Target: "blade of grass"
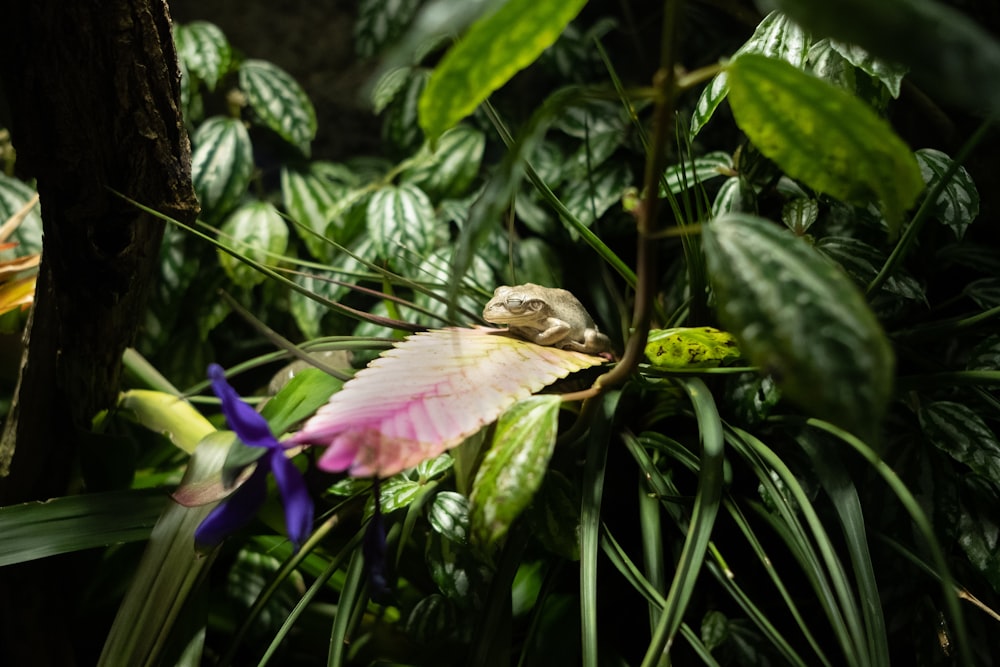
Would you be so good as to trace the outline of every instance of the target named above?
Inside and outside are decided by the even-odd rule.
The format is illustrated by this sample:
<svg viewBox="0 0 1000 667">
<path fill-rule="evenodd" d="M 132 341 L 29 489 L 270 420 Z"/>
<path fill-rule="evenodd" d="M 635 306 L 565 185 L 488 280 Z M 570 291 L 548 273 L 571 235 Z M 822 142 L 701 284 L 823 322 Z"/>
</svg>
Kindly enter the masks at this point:
<svg viewBox="0 0 1000 667">
<path fill-rule="evenodd" d="M 643 662 L 644 667 L 651 667 L 667 656 L 695 587 L 721 501 L 723 480 L 723 434 L 721 420 L 711 393 L 701 379 L 677 380 L 689 397 L 695 410 L 702 450 L 698 485 L 689 528 L 672 583 L 666 599 L 666 605 Z"/>
<path fill-rule="evenodd" d="M 612 390 L 593 400 L 600 402 L 589 436 L 583 479 L 580 524 L 580 594 L 583 667 L 596 667 L 599 663 L 598 646 L 597 599 L 597 557 L 600 529 L 600 515 L 608 448 L 618 404 L 622 394 L 621 390 Z"/>
</svg>

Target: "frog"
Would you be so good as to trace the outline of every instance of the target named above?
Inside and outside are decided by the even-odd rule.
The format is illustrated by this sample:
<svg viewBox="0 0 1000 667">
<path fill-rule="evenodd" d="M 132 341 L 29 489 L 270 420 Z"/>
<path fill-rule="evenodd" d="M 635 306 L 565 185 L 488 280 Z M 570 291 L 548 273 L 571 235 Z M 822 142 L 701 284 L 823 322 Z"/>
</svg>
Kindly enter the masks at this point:
<svg viewBox="0 0 1000 667">
<path fill-rule="evenodd" d="M 507 324 L 509 333 L 533 343 L 600 356 L 608 355 L 611 350 L 611 341 L 605 334 L 601 333 L 591 317 L 579 300 L 566 289 L 546 287 L 531 283 L 521 285 L 496 287 L 492 298 L 486 305 L 483 312 L 484 321 L 496 324 Z"/>
</svg>

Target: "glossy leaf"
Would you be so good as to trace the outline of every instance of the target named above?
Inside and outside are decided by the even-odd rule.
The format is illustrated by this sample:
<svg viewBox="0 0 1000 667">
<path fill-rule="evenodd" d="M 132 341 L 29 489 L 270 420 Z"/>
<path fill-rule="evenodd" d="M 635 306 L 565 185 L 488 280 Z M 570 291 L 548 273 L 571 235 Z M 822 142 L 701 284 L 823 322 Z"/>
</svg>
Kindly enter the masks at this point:
<svg viewBox="0 0 1000 667">
<path fill-rule="evenodd" d="M 504 331 L 482 327 L 473 329 L 448 329 L 419 333 L 405 339 L 361 371 L 291 438 L 291 442 L 327 446 L 319 462 L 321 468 L 332 471 L 348 470 L 351 475 L 387 477 L 449 449 L 494 420 L 511 405 L 572 372 L 600 364 L 604 359 L 566 350 L 538 346 L 506 335 Z"/>
<path fill-rule="evenodd" d="M 148 539 L 153 526 L 168 501 L 160 489 L 143 489 L 78 495 L 51 499 L 44 502 L 34 502 L 0 507 L 0 533 L 5 536 L 0 542 L 0 567 L 80 550 Z"/>
<path fill-rule="evenodd" d="M 288 226 L 272 205 L 264 202 L 250 202 L 243 205 L 226 218 L 220 230 L 220 240 L 244 256 L 258 263 L 265 264 L 275 264 L 277 259 L 273 256 L 283 254 L 288 244 Z M 220 264 L 236 285 L 250 287 L 263 281 L 266 276 L 233 256 L 220 250 L 218 253 Z"/>
<path fill-rule="evenodd" d="M 668 190 L 676 195 L 696 185 L 720 176 L 733 175 L 732 157 L 724 151 L 715 151 L 683 163 L 667 167 L 661 180 L 661 195 L 665 194 L 664 186 Z"/>
<path fill-rule="evenodd" d="M 973 348 L 966 363 L 966 369 L 971 370 L 1000 370 L 1000 334 L 994 334 L 985 338 Z"/>
<path fill-rule="evenodd" d="M 676 369 L 714 367 L 733 362 L 742 357 L 733 334 L 710 327 L 683 328 L 658 329 L 650 330 L 644 352 L 646 357 L 653 366 L 660 369 Z"/>
<path fill-rule="evenodd" d="M 938 401 L 923 407 L 918 413 L 921 428 L 926 438 L 936 447 L 957 461 L 966 465 L 974 472 L 990 480 L 1000 479 L 1000 441 L 976 411 L 963 404 L 946 401 Z"/>
<path fill-rule="evenodd" d="M 248 104 L 257 119 L 306 156 L 310 155 L 310 144 L 317 131 L 317 121 L 314 108 L 306 93 L 290 74 L 268 61 L 250 59 L 243 62 L 239 68 L 239 85 L 246 95 Z"/>
<path fill-rule="evenodd" d="M 434 141 L 446 130 L 468 115 L 495 90 L 502 86 L 516 73 L 531 63 L 548 47 L 553 44 L 565 27 L 583 7 L 585 0 L 566 0 L 562 2 L 538 2 L 534 0 L 509 0 L 493 13 L 475 22 L 464 36 L 446 54 L 435 69 L 420 99 L 419 106 L 420 126 L 429 140 Z"/>
<path fill-rule="evenodd" d="M 471 494 L 471 518 L 472 531 L 480 544 L 493 545 L 505 535 L 513 522 L 530 503 L 543 480 L 554 448 L 558 427 L 558 416 L 561 399 L 555 393 L 530 397 L 520 401 L 503 413 L 496 426 L 492 445 L 478 471 Z"/>
<path fill-rule="evenodd" d="M 420 5 L 419 0 L 361 0 L 357 4 L 357 18 L 354 30 L 354 49 L 360 58 L 370 58 L 398 39 L 412 19 L 416 10 Z"/>
<path fill-rule="evenodd" d="M 585 225 L 589 226 L 615 205 L 621 201 L 625 189 L 634 183 L 634 177 L 629 166 L 624 162 L 608 161 L 579 180 L 570 180 L 561 189 L 562 201 L 571 214 Z"/>
<path fill-rule="evenodd" d="M 795 23 L 779 12 L 774 11 L 768 14 L 757 27 L 750 39 L 733 54 L 732 61 L 743 55 L 753 53 L 782 59 L 798 67 L 805 63 L 809 42 L 808 35 Z M 723 71 L 715 77 L 703 91 L 692 114 L 689 137 L 693 138 L 711 118 L 717 108 L 725 98 L 729 90 L 727 73 Z"/>
<path fill-rule="evenodd" d="M 4 250 L 0 254 L 0 259 L 11 259 L 15 257 L 40 253 L 42 248 L 42 223 L 39 206 L 35 205 L 27 213 L 19 225 L 5 240 L 18 243 L 14 249 Z M 20 212 L 28 202 L 37 196 L 35 190 L 20 180 L 0 173 L 0 221 L 7 221 Z"/>
<path fill-rule="evenodd" d="M 836 3 L 811 0 L 773 0 L 774 4 L 812 33 L 859 46 L 874 55 L 909 67 L 924 87 L 983 115 L 1000 113 L 1000 87 L 984 84 L 1000 79 L 1000 43 L 971 18 L 943 3 L 924 0 L 885 0 L 875 3 L 864 0 L 842 0 Z"/>
<path fill-rule="evenodd" d="M 756 191 L 753 185 L 744 176 L 736 175 L 727 178 L 717 192 L 712 204 L 712 215 L 716 217 L 731 213 L 751 213 L 756 212 Z"/>
<path fill-rule="evenodd" d="M 176 446 L 189 454 L 193 452 L 200 441 L 215 429 L 193 406 L 181 397 L 156 391 L 136 389 L 121 393 L 117 407 L 128 414 L 144 427 L 152 431 L 166 436 Z"/>
<path fill-rule="evenodd" d="M 244 196 L 249 185 L 254 166 L 252 145 L 246 128 L 242 121 L 230 118 L 212 117 L 199 126 L 192 139 L 194 150 L 192 158 L 192 178 L 195 190 L 202 208 L 202 216 L 209 220 L 218 220 L 235 207 Z"/>
<path fill-rule="evenodd" d="M 455 198 L 466 194 L 478 174 L 485 147 L 486 139 L 484 133 L 479 130 L 466 125 L 459 125 L 442 134 L 433 150 L 426 144 L 415 158 L 416 164 L 402 173 L 400 181 L 415 185 L 434 199 Z"/>
<path fill-rule="evenodd" d="M 1000 306 L 1000 278 L 994 277 L 989 277 L 971 281 L 962 291 L 962 293 L 973 300 L 983 310 L 987 310 L 995 307 Z"/>
<path fill-rule="evenodd" d="M 428 523 L 435 531 L 452 542 L 463 543 L 468 542 L 469 532 L 469 500 L 464 496 L 458 493 L 450 491 L 443 491 L 436 494 L 433 502 L 428 510 Z"/>
<path fill-rule="evenodd" d="M 730 215 L 719 218 L 703 228 L 705 254 L 721 323 L 738 338 L 742 352 L 757 366 L 774 376 L 785 396 L 814 414 L 868 439 L 874 439 L 891 394 L 894 363 L 892 348 L 862 294 L 841 269 L 800 238 L 770 221 L 747 215 Z"/>
<path fill-rule="evenodd" d="M 966 230 L 979 214 L 980 200 L 978 191 L 966 167 L 960 166 L 939 196 L 932 209 L 934 216 L 953 230 L 958 239 L 962 239 Z M 952 163 L 951 157 L 941 152 L 933 149 L 919 149 L 915 155 L 928 191 L 932 190 Z"/>
<path fill-rule="evenodd" d="M 797 197 L 785 203 L 782 209 L 782 222 L 798 236 L 803 236 L 818 218 L 819 212 L 819 203 L 814 199 L 802 197 Z"/>
<path fill-rule="evenodd" d="M 834 40 L 830 40 L 831 47 L 843 56 L 847 61 L 873 78 L 883 83 L 894 99 L 899 97 L 901 82 L 908 70 L 907 67 L 872 56 L 867 50 L 856 44 L 845 43 Z"/>
<path fill-rule="evenodd" d="M 850 237 L 824 237 L 816 242 L 815 247 L 841 265 L 855 280 L 860 287 L 865 287 L 872 281 L 887 260 L 886 255 L 871 245 Z M 918 281 L 904 269 L 899 269 L 882 285 L 881 290 L 906 300 L 925 301 L 924 291 Z"/>
<path fill-rule="evenodd" d="M 904 142 L 894 133 L 887 123 L 856 98 L 782 61 L 755 55 L 746 55 L 729 64 L 730 101 L 737 123 L 759 150 L 792 177 L 819 191 L 850 203 L 866 203 L 873 196 L 881 201 L 892 233 L 898 230 L 904 213 L 912 205 L 924 187 L 916 161 Z"/>
<path fill-rule="evenodd" d="M 337 200 L 343 197 L 349 188 L 347 184 L 328 177 L 329 171 L 322 168 L 323 163 L 313 162 L 305 169 L 300 170 L 284 167 L 281 171 L 281 186 L 283 206 L 291 218 L 296 223 L 293 227 L 312 256 L 317 259 L 323 260 L 331 253 L 331 246 L 324 239 L 328 237 L 328 229 L 330 225 L 329 215 Z M 342 243 L 348 239 L 335 238 L 334 241 Z"/>
<path fill-rule="evenodd" d="M 375 252 L 382 258 L 391 258 L 403 253 L 416 258 L 427 256 L 445 237 L 446 230 L 438 221 L 429 197 L 419 188 L 409 183 L 398 186 L 387 186 L 373 193 L 367 204 L 367 224 Z"/>
<path fill-rule="evenodd" d="M 327 401 L 332 394 L 340 389 L 343 384 L 342 380 L 335 378 L 316 368 L 306 368 L 297 372 L 277 394 L 262 407 L 261 414 L 267 420 L 272 432 L 277 435 L 281 435 L 296 423 L 310 416 Z"/>
<path fill-rule="evenodd" d="M 186 70 L 205 84 L 209 90 L 214 90 L 218 82 L 229 70 L 232 60 L 232 50 L 226 37 L 219 27 L 206 21 L 195 21 L 185 24 L 175 24 L 173 32 L 179 59 L 183 61 Z"/>
</svg>

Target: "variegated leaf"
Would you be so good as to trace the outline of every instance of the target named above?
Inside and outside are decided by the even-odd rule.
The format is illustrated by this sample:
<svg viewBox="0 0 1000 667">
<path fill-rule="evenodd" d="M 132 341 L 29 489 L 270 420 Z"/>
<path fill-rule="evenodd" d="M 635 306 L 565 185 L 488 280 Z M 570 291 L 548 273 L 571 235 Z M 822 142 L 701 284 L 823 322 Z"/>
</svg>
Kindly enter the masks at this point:
<svg viewBox="0 0 1000 667">
<path fill-rule="evenodd" d="M 318 466 L 329 471 L 349 471 L 350 475 L 387 477 L 455 446 L 491 422 L 512 405 L 571 373 L 603 363 L 602 358 L 576 352 L 535 345 L 509 336 L 502 330 L 480 327 L 470 329 L 452 328 L 419 333 L 407 338 L 356 375 L 287 442 L 327 446 Z"/>
</svg>

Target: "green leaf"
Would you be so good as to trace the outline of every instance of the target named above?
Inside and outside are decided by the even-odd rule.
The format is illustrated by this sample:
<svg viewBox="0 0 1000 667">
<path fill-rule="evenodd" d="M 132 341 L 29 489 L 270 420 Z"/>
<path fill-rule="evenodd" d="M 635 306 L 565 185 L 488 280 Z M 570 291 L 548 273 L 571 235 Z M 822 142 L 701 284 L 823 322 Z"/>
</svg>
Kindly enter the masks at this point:
<svg viewBox="0 0 1000 667">
<path fill-rule="evenodd" d="M 986 310 L 1000 306 L 1000 278 L 990 277 L 975 280 L 971 282 L 962 290 L 962 294 L 972 299 L 982 310 Z"/>
<path fill-rule="evenodd" d="M 815 247 L 845 268 L 860 287 L 865 287 L 873 280 L 887 260 L 886 255 L 871 245 L 850 237 L 825 237 L 816 242 Z M 926 302 L 925 294 L 918 281 L 910 274 L 903 269 L 898 269 L 882 286 L 880 290 L 903 299 Z"/>
<path fill-rule="evenodd" d="M 633 183 L 633 174 L 628 164 L 623 161 L 608 161 L 580 178 L 568 181 L 561 190 L 561 199 L 571 214 L 587 226 L 591 225 L 614 205 L 620 202 L 625 189 Z"/>
<path fill-rule="evenodd" d="M 644 353 L 646 357 L 655 368 L 664 369 L 716 367 L 739 359 L 741 354 L 734 337 L 727 332 L 710 327 L 686 328 L 656 329 L 650 331 Z"/>
<path fill-rule="evenodd" d="M 189 402 L 177 396 L 156 391 L 135 389 L 121 393 L 117 408 L 128 414 L 139 424 L 152 431 L 166 436 L 175 446 L 188 453 L 192 453 L 201 440 L 216 430 Z"/>
<path fill-rule="evenodd" d="M 716 217 L 731 213 L 751 213 L 756 212 L 756 191 L 753 185 L 742 175 L 728 177 L 719 189 L 712 204 L 712 216 Z"/>
<path fill-rule="evenodd" d="M 579 532 L 581 499 L 579 491 L 567 477 L 556 470 L 549 470 L 529 511 L 534 537 L 549 551 L 571 561 L 579 560 Z"/>
<path fill-rule="evenodd" d="M 388 514 L 411 505 L 425 489 L 424 485 L 403 475 L 395 475 L 389 479 L 381 482 L 379 488 L 381 509 L 383 513 Z M 369 510 L 374 511 L 373 501 Z"/>
<path fill-rule="evenodd" d="M 19 244 L 17 248 L 0 253 L 0 259 L 12 259 L 17 256 L 21 256 L 41 252 L 42 248 L 42 222 L 39 206 L 36 204 L 8 240 Z M 36 194 L 35 190 L 19 180 L 0 173 L 0 225 L 21 210 Z"/>
<path fill-rule="evenodd" d="M 0 542 L 0 567 L 80 550 L 147 539 L 157 519 L 168 501 L 161 489 L 144 489 L 80 495 L 51 499 L 47 501 L 0 507 L 0 533 L 5 537 Z"/>
<path fill-rule="evenodd" d="M 255 201 L 243 205 L 227 217 L 220 229 L 220 240 L 245 257 L 261 264 L 276 264 L 276 258 L 272 256 L 284 253 L 288 242 L 288 230 L 287 225 L 272 204 Z M 235 284 L 245 288 L 264 282 L 266 276 L 228 253 L 219 250 L 218 255 L 220 264 Z"/>
<path fill-rule="evenodd" d="M 261 413 L 268 422 L 273 434 L 280 435 L 300 421 L 310 416 L 327 401 L 332 394 L 340 389 L 344 382 L 316 368 L 307 368 L 300 371 L 270 400 L 263 406 Z"/>
<path fill-rule="evenodd" d="M 246 193 L 254 167 L 252 144 L 245 125 L 238 119 L 214 117 L 205 121 L 195 132 L 192 141 L 195 149 L 192 158 L 192 180 L 202 208 L 202 216 L 209 221 L 219 220 L 237 205 Z"/>
<path fill-rule="evenodd" d="M 929 404 L 918 411 L 918 418 L 924 435 L 937 448 L 957 461 L 966 465 L 974 472 L 990 480 L 1000 479 L 1000 442 L 990 428 L 974 410 L 963 404 L 946 401 L 940 401 Z"/>
<path fill-rule="evenodd" d="M 486 141 L 484 133 L 479 130 L 466 125 L 459 125 L 443 133 L 433 152 L 427 143 L 415 158 L 417 164 L 401 173 L 401 182 L 417 186 L 433 199 L 457 198 L 466 194 L 479 172 Z"/>
<path fill-rule="evenodd" d="M 733 54 L 732 61 L 745 54 L 758 54 L 783 59 L 797 67 L 805 64 L 809 43 L 808 35 L 795 23 L 779 12 L 771 12 L 762 20 L 749 40 Z M 725 71 L 715 76 L 702 93 L 692 114 L 690 129 L 690 136 L 692 140 L 710 119 L 729 91 L 728 77 Z"/>
<path fill-rule="evenodd" d="M 562 2 L 539 2 L 535 0 L 508 0 L 495 12 L 475 22 L 463 38 L 450 49 L 435 69 L 420 99 L 419 106 L 420 125 L 429 140 L 434 141 L 447 129 L 469 114 L 494 91 L 506 83 L 513 75 L 533 62 L 545 49 L 553 44 L 565 27 L 583 7 L 585 0 L 566 0 Z"/>
<path fill-rule="evenodd" d="M 880 118 L 863 103 L 842 90 L 807 74 L 785 62 L 756 55 L 745 55 L 729 64 L 730 101 L 737 124 L 760 151 L 788 174 L 814 189 L 851 203 L 865 203 L 873 196 L 881 200 L 892 235 L 898 231 L 903 215 L 924 188 L 917 163 L 909 149 L 884 120 Z"/>
<path fill-rule="evenodd" d="M 232 50 L 222 30 L 215 25 L 205 21 L 194 21 L 187 24 L 175 24 L 173 32 L 179 58 L 183 63 L 187 71 L 205 84 L 209 90 L 214 90 L 218 82 L 229 70 L 232 60 Z"/>
<path fill-rule="evenodd" d="M 676 195 L 696 185 L 720 176 L 733 174 L 733 166 L 732 157 L 724 151 L 715 151 L 683 163 L 667 167 L 661 180 L 660 189 L 662 197 L 667 189 Z"/>
<path fill-rule="evenodd" d="M 330 311 L 328 306 L 323 303 L 302 294 L 297 291 L 292 291 L 289 296 L 289 308 L 296 324 L 307 339 L 319 338 L 323 332 L 323 319 Z M 314 274 L 297 274 L 291 277 L 293 281 L 317 295 L 332 300 L 338 300 L 348 289 Z"/>
<path fill-rule="evenodd" d="M 428 522 L 435 531 L 452 542 L 463 543 L 468 542 L 469 524 L 469 500 L 460 494 L 452 491 L 442 491 L 436 495 L 433 502 L 428 510 Z"/>
<path fill-rule="evenodd" d="M 311 163 L 304 171 L 283 166 L 281 173 L 281 185 L 283 206 L 291 218 L 297 223 L 294 227 L 306 247 L 315 259 L 324 259 L 330 254 L 330 246 L 324 239 L 327 235 L 329 223 L 329 213 L 334 207 L 336 202 L 345 196 L 350 186 L 346 183 L 336 179 L 337 172 L 326 167 L 337 167 L 328 163 Z M 346 239 L 333 239 L 340 243 Z M 304 229 L 298 225 L 305 225 Z"/>
<path fill-rule="evenodd" d="M 477 474 L 471 494 L 471 521 L 473 533 L 481 544 L 491 545 L 504 536 L 513 522 L 529 504 L 543 480 L 554 448 L 558 425 L 558 414 L 561 401 L 559 395 L 539 395 L 522 400 L 512 406 L 498 420 L 492 445 Z"/>
<path fill-rule="evenodd" d="M 883 83 L 894 99 L 899 97 L 901 82 L 908 70 L 907 67 L 886 61 L 871 55 L 867 50 L 856 44 L 843 43 L 836 40 L 830 40 L 830 45 L 855 67 L 860 69 L 873 78 Z"/>
<path fill-rule="evenodd" d="M 317 121 L 314 108 L 306 93 L 291 75 L 270 62 L 259 60 L 246 60 L 239 66 L 239 83 L 247 98 L 248 104 L 258 119 L 282 138 L 300 150 L 303 155 L 308 156 L 310 152 L 310 143 L 317 132 Z"/>
<path fill-rule="evenodd" d="M 387 186 L 373 193 L 367 204 L 368 229 L 375 251 L 379 257 L 389 259 L 401 254 L 412 259 L 426 256 L 445 239 L 446 229 L 438 223 L 431 200 L 421 189 L 410 183 L 397 186 Z"/>
<path fill-rule="evenodd" d="M 425 142 L 420 129 L 418 118 L 418 108 L 419 100 L 431 75 L 430 71 L 425 68 L 413 68 L 405 85 L 400 92 L 386 108 L 383 125 L 383 137 L 396 148 L 406 153 L 415 152 Z"/>
<path fill-rule="evenodd" d="M 962 239 L 966 230 L 979 214 L 980 200 L 977 188 L 965 167 L 960 166 L 939 196 L 932 209 L 933 215 L 944 224 L 951 228 L 958 239 Z M 933 149 L 919 149 L 915 154 L 923 178 L 930 192 L 953 162 L 948 155 Z"/>
<path fill-rule="evenodd" d="M 970 353 L 966 366 L 966 370 L 1000 370 L 1000 335 L 994 334 L 988 336 L 975 346 Z"/>
<path fill-rule="evenodd" d="M 858 45 L 875 56 L 910 67 L 914 76 L 929 90 L 942 95 L 978 114 L 986 116 L 1000 113 L 1000 87 L 984 83 L 1000 80 L 1000 42 L 972 19 L 943 3 L 924 0 L 882 0 L 875 4 L 867 0 L 842 0 L 836 3 L 811 0 L 775 0 L 775 4 L 806 29 L 821 36 L 828 36 L 843 42 Z"/>
<path fill-rule="evenodd" d="M 406 27 L 412 20 L 415 12 L 420 5 L 419 0 L 361 0 L 357 4 L 357 18 L 354 29 L 354 50 L 362 58 L 370 58 L 402 36 Z"/>
<path fill-rule="evenodd" d="M 841 269 L 800 238 L 767 220 L 748 215 L 732 214 L 719 218 L 703 228 L 704 248 L 721 324 L 739 339 L 741 350 L 755 365 L 774 376 L 784 395 L 810 412 L 871 441 L 875 439 L 891 393 L 894 362 L 892 348 L 859 289 Z"/>
<path fill-rule="evenodd" d="M 803 236 L 819 217 L 819 203 L 814 199 L 803 197 L 797 197 L 788 201 L 783 205 L 781 217 L 784 224 L 798 236 Z"/>
</svg>

